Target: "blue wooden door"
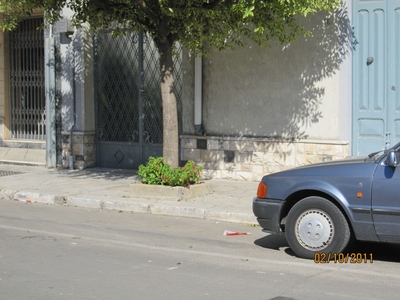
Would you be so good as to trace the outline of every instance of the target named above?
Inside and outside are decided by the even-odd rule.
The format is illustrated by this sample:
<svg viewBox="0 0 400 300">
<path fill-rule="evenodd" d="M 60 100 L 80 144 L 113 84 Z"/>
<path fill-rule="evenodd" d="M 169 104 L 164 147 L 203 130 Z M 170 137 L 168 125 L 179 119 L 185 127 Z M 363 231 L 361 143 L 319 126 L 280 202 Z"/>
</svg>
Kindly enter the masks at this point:
<svg viewBox="0 0 400 300">
<path fill-rule="evenodd" d="M 399 97 L 400 81 L 400 5 L 400 0 L 353 0 L 353 11 L 355 46 L 353 54 L 353 117 L 353 155 L 365 155 L 371 152 L 387 148 L 400 140 L 400 101 Z"/>
<path fill-rule="evenodd" d="M 388 51 L 388 61 L 387 65 L 388 69 L 388 82 L 387 86 L 388 92 L 388 119 L 391 123 L 389 124 L 390 140 L 390 146 L 400 141 L 400 0 L 390 0 L 388 5 L 389 17 L 388 40 L 389 40 Z"/>
</svg>

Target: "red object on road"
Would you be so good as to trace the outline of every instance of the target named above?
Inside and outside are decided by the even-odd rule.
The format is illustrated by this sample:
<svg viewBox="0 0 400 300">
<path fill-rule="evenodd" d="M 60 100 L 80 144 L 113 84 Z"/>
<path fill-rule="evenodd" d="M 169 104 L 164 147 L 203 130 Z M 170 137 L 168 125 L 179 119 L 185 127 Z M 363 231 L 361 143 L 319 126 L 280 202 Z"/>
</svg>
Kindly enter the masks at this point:
<svg viewBox="0 0 400 300">
<path fill-rule="evenodd" d="M 223 234 L 223 235 L 228 236 L 246 235 L 250 235 L 250 233 L 246 232 L 240 232 L 225 230 Z"/>
</svg>

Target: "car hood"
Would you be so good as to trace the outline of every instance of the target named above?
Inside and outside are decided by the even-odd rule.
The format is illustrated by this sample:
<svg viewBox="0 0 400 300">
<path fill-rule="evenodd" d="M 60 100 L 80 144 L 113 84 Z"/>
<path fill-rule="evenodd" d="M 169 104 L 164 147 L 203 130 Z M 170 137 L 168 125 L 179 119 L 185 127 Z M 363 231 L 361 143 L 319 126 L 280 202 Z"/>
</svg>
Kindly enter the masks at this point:
<svg viewBox="0 0 400 300">
<path fill-rule="evenodd" d="M 361 177 L 372 175 L 373 171 L 377 164 L 375 160 L 368 159 L 367 157 L 357 157 L 353 158 L 350 158 L 307 165 L 275 173 L 265 176 L 266 177 L 283 177 L 302 176 L 319 178 L 321 177 L 344 176 L 351 176 L 349 177 L 358 176 L 363 176 Z"/>
</svg>

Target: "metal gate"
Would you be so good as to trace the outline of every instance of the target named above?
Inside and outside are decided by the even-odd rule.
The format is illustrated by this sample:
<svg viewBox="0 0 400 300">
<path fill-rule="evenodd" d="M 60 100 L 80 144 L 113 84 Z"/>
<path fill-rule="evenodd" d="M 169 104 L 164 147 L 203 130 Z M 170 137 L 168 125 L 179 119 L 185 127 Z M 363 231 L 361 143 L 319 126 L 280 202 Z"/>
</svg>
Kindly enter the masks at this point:
<svg viewBox="0 0 400 300">
<path fill-rule="evenodd" d="M 137 169 L 139 165 L 146 162 L 150 156 L 162 156 L 163 130 L 161 93 L 160 88 L 160 77 L 158 53 L 152 40 L 144 33 L 127 33 L 123 35 L 113 35 L 111 31 L 100 31 L 95 34 L 94 48 L 95 56 L 95 74 L 96 82 L 95 86 L 96 106 L 97 165 L 101 167 L 124 168 Z M 181 53 L 181 48 L 178 48 L 178 55 L 174 58 L 175 76 L 175 88 L 178 104 L 179 128 L 181 130 L 181 101 L 182 87 L 181 68 L 182 64 Z"/>
<path fill-rule="evenodd" d="M 356 41 L 355 50 L 353 54 L 353 135 L 353 155 L 365 155 L 371 152 L 389 147 L 400 140 L 400 16 L 400 0 L 384 0 L 368 1 L 354 0 L 354 34 Z"/>
<path fill-rule="evenodd" d="M 43 25 L 43 18 L 30 18 L 22 21 L 15 31 L 10 32 L 9 41 L 9 47 L 10 59 L 9 63 L 10 75 L 10 81 L 11 139 L 17 139 L 44 140 L 46 136 L 45 119 L 45 89 L 44 56 L 44 34 L 43 30 L 37 29 Z"/>
</svg>

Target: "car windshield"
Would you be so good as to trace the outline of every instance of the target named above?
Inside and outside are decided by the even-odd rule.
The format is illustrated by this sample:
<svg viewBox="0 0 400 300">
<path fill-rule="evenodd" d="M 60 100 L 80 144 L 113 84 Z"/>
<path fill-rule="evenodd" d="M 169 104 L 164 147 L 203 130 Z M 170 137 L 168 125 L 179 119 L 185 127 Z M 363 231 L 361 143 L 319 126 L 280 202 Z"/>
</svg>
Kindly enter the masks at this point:
<svg viewBox="0 0 400 300">
<path fill-rule="evenodd" d="M 385 154 L 392 149 L 394 149 L 398 150 L 400 147 L 400 142 L 398 143 L 392 147 L 388 149 L 382 150 L 381 150 L 374 152 L 370 153 L 368 156 L 369 159 L 375 158 L 376 159 L 380 156 L 382 155 L 380 154 Z"/>
<path fill-rule="evenodd" d="M 379 151 L 373 152 L 368 155 L 368 158 L 373 158 L 373 157 L 378 155 L 379 154 L 383 152 L 386 152 L 386 150 L 381 150 Z"/>
</svg>

